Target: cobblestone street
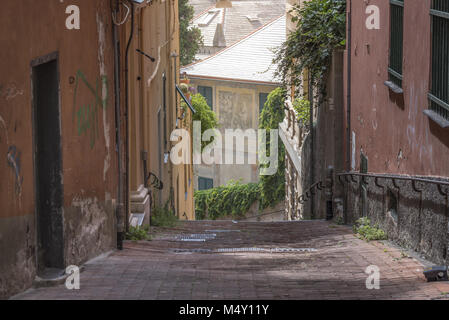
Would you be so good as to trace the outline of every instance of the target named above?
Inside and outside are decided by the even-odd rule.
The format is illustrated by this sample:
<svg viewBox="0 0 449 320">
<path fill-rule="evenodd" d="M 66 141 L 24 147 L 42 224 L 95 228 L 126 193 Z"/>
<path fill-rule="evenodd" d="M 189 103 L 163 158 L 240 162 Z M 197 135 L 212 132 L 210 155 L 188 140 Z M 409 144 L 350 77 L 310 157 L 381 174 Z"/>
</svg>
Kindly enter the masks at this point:
<svg viewBox="0 0 449 320">
<path fill-rule="evenodd" d="M 81 289 L 72 291 L 68 290 L 63 286 L 32 289 L 13 298 L 15 299 L 217 299 L 445 299 L 449 286 L 448 282 L 437 282 L 427 283 L 422 273 L 424 265 L 401 250 L 382 242 L 365 242 L 355 237 L 349 227 L 336 225 L 323 221 L 312 221 L 267 223 L 257 222 L 205 221 L 201 222 L 184 222 L 174 229 L 152 229 L 153 240 L 148 242 L 127 242 L 123 251 L 117 251 L 106 257 L 87 263 L 81 275 Z M 365 284 L 367 277 L 364 270 L 370 265 L 377 265 L 380 270 L 380 290 L 367 290 Z M 186 241 L 179 235 L 193 235 L 194 240 Z M 203 242 L 202 237 L 210 238 Z"/>
</svg>

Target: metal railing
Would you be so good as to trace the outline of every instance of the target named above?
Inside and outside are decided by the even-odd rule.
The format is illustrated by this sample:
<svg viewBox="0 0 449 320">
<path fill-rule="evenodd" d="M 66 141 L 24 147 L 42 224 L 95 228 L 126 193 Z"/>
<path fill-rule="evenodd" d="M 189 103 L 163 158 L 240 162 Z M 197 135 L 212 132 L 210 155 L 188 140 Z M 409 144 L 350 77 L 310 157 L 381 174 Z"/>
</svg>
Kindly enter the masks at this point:
<svg viewBox="0 0 449 320">
<path fill-rule="evenodd" d="M 150 182 L 150 185 L 159 190 L 162 190 L 163 188 L 163 182 L 154 174 L 155 173 L 149 172 L 147 176 L 145 181 L 145 185 L 148 186 L 148 182 Z"/>
<path fill-rule="evenodd" d="M 300 204 L 304 204 L 308 201 L 312 200 L 312 204 L 313 204 L 314 197 L 318 191 L 323 191 L 323 189 L 325 193 L 326 205 L 326 219 L 330 221 L 333 217 L 333 197 L 334 175 L 334 168 L 331 166 L 329 166 L 326 171 L 325 182 L 321 181 L 316 182 L 309 187 L 304 193 L 300 195 L 297 199 Z M 315 215 L 313 205 L 311 207 L 311 216 Z"/>
<path fill-rule="evenodd" d="M 327 187 L 325 186 L 324 186 L 322 180 L 311 185 L 303 194 L 298 197 L 298 202 L 301 204 L 303 204 L 310 200 L 316 193 L 313 191 L 321 191 L 325 189 Z"/>
<path fill-rule="evenodd" d="M 396 189 L 400 189 L 399 181 L 404 181 L 411 184 L 413 191 L 421 194 L 424 190 L 423 184 L 431 185 L 435 185 L 440 195 L 446 198 L 449 196 L 449 181 L 425 178 L 413 176 L 389 174 L 363 173 L 355 172 L 343 172 L 334 174 L 342 185 L 346 183 L 368 184 L 370 179 L 374 179 L 375 186 L 384 189 L 388 186 L 382 184 L 379 180 L 390 180 Z M 308 201 L 312 200 L 317 193 L 324 190 L 326 194 L 326 217 L 328 220 L 333 218 L 333 170 L 330 166 L 327 173 L 326 182 L 320 181 L 313 184 L 304 192 L 297 199 L 300 204 L 304 204 Z"/>
<path fill-rule="evenodd" d="M 398 181 L 406 181 L 410 182 L 413 190 L 418 193 L 422 192 L 423 188 L 419 188 L 419 183 L 431 184 L 436 185 L 439 192 L 441 196 L 447 197 L 449 194 L 449 182 L 436 180 L 410 176 L 389 174 L 362 173 L 354 172 L 345 172 L 341 173 L 337 173 L 337 177 L 340 183 L 343 184 L 342 178 L 344 178 L 346 183 L 360 183 L 361 179 L 363 183 L 368 183 L 368 180 L 372 178 L 374 179 L 374 183 L 377 187 L 382 188 L 386 186 L 379 183 L 379 179 L 384 179 L 392 181 L 393 186 L 399 189 Z M 360 179 L 356 179 L 355 177 L 359 177 Z"/>
</svg>

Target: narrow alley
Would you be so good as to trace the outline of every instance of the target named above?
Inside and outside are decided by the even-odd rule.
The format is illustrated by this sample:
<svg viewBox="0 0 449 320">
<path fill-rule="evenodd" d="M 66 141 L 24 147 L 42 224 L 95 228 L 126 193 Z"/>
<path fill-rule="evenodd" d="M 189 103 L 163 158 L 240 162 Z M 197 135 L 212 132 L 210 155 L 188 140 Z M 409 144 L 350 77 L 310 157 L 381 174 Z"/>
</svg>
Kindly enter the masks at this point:
<svg viewBox="0 0 449 320">
<path fill-rule="evenodd" d="M 144 300 L 146 317 L 187 301 L 202 305 L 255 300 L 290 306 L 296 316 L 306 314 L 296 301 L 331 300 L 449 300 L 449 0 L 66 0 L 2 0 L 0 43 L 0 133 L 0 300 L 113 300 Z M 282 320 L 275 308 L 265 317 Z M 166 309 L 162 300 L 173 303 Z M 403 315 L 405 308 L 393 308 Z M 352 311 L 339 305 L 336 310 Z"/>
<path fill-rule="evenodd" d="M 252 222 L 218 221 L 183 222 L 170 229 L 152 229 L 153 241 L 125 242 L 123 251 L 116 251 L 106 257 L 87 263 L 80 277 L 80 290 L 67 290 L 63 284 L 55 287 L 35 288 L 13 297 L 13 299 L 185 299 L 189 300 L 206 299 L 274 299 L 278 300 L 301 299 L 446 299 L 449 286 L 447 282 L 426 282 L 422 273 L 425 262 L 421 262 L 389 244 L 378 241 L 366 242 L 355 237 L 349 227 L 318 220 L 291 222 Z M 365 269 L 371 265 L 378 265 L 380 273 L 380 289 L 367 290 Z"/>
</svg>

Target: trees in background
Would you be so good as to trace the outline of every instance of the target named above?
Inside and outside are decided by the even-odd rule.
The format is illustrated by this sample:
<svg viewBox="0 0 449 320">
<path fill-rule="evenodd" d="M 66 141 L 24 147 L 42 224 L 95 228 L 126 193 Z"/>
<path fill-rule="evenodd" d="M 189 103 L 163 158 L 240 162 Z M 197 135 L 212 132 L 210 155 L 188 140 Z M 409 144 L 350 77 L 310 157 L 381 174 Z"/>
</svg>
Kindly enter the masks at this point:
<svg viewBox="0 0 449 320">
<path fill-rule="evenodd" d="M 189 4 L 189 0 L 179 0 L 179 13 L 180 35 L 180 60 L 182 67 L 191 63 L 195 60 L 195 56 L 198 52 L 200 47 L 203 43 L 203 40 L 201 32 L 199 28 L 190 25 L 191 22 L 194 16 L 194 11 L 193 7 Z"/>
</svg>

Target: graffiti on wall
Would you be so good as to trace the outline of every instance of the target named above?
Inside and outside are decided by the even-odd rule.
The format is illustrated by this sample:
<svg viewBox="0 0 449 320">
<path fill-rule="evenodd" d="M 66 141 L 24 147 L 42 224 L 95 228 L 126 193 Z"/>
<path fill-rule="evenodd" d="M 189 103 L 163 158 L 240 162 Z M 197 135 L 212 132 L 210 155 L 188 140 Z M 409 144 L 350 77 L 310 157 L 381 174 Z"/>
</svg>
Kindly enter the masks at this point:
<svg viewBox="0 0 449 320">
<path fill-rule="evenodd" d="M 7 165 L 12 168 L 15 178 L 15 190 L 16 194 L 21 195 L 22 190 L 23 178 L 21 175 L 21 153 L 15 145 L 10 145 L 8 149 L 6 156 L 7 161 Z M 5 122 L 2 116 L 0 116 L 0 129 L 2 128 L 5 130 L 0 130 L 0 132 L 5 131 L 6 145 L 9 145 L 9 141 L 7 127 Z M 1 134 L 0 137 L 1 138 Z"/>
<path fill-rule="evenodd" d="M 0 85 L 0 97 L 1 97 L 8 101 L 13 99 L 18 96 L 22 96 L 24 94 L 24 90 L 18 89 L 17 84 L 13 82 L 6 85 L 7 86 Z"/>
<path fill-rule="evenodd" d="M 82 71 L 78 70 L 76 75 L 74 97 L 74 119 L 76 120 L 78 136 L 87 135 L 89 136 L 91 150 L 94 146 L 99 136 L 99 110 L 107 108 L 108 101 L 107 80 L 107 76 L 102 76 L 97 79 L 95 86 L 94 86 L 88 82 L 86 77 Z M 78 104 L 78 95 L 82 85 L 86 87 L 91 94 L 90 99 L 86 100 L 89 102 Z"/>
<path fill-rule="evenodd" d="M 1 126 L 4 130 L 5 131 L 6 143 L 9 144 L 8 134 L 6 124 L 4 120 L 0 114 L 0 128 Z M 0 136 L 0 143 L 1 141 L 1 134 Z"/>
<path fill-rule="evenodd" d="M 21 175 L 21 152 L 17 150 L 17 146 L 13 145 L 8 148 L 7 157 L 7 161 L 9 166 L 13 169 L 15 176 L 15 187 L 16 193 L 20 195 L 22 190 L 23 177 Z"/>
</svg>

